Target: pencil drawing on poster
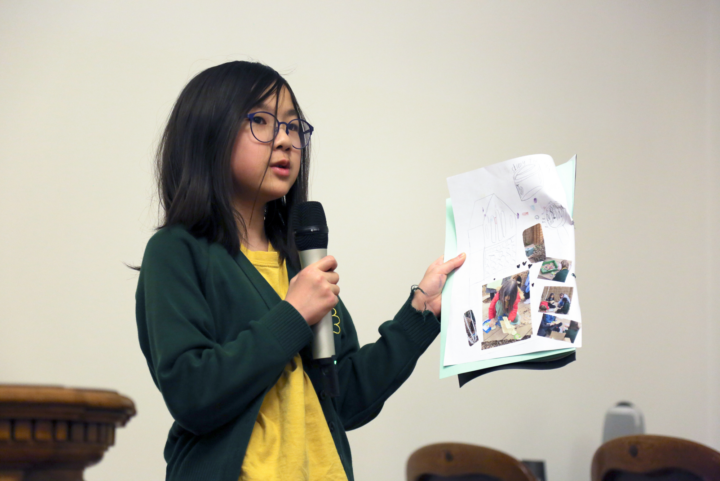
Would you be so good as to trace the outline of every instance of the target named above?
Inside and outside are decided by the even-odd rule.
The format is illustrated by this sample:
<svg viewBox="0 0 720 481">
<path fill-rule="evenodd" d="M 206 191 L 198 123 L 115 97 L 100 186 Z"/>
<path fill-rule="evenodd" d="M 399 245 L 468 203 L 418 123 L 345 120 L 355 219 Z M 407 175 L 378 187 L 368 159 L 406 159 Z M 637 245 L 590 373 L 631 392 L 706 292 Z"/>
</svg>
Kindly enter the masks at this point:
<svg viewBox="0 0 720 481">
<path fill-rule="evenodd" d="M 469 238 L 470 250 L 473 255 L 473 261 L 471 265 L 471 284 L 477 283 L 489 278 L 497 273 L 509 268 L 515 263 L 516 254 L 515 249 L 516 215 L 506 203 L 493 194 L 478 200 L 474 203 L 469 232 Z M 482 248 L 482 258 L 478 255 Z"/>
<path fill-rule="evenodd" d="M 542 220 L 546 230 L 555 235 L 557 240 L 562 244 L 566 244 L 569 240 L 570 235 L 565 226 L 570 225 L 573 223 L 565 208 L 559 203 L 555 201 L 551 201 L 544 209 Z"/>
<path fill-rule="evenodd" d="M 565 209 L 562 205 L 555 201 L 551 201 L 545 209 L 545 216 L 548 226 L 552 228 L 557 228 L 565 226 L 569 223 L 569 216 Z"/>
<path fill-rule="evenodd" d="M 513 165 L 513 180 L 519 196 L 522 201 L 530 200 L 533 196 L 541 190 L 543 186 L 543 175 L 541 166 L 534 162 L 521 161 Z"/>
</svg>

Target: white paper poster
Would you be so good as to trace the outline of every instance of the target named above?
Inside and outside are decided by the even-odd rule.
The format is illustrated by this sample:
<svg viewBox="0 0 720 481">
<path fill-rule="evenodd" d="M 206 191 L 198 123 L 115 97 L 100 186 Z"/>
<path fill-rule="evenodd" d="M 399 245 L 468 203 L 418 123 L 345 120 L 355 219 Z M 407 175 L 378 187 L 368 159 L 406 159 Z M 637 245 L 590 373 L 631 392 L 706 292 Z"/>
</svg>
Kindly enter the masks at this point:
<svg viewBox="0 0 720 481">
<path fill-rule="evenodd" d="M 448 182 L 454 213 L 458 252 L 467 252 L 467 261 L 454 275 L 451 316 L 445 352 L 444 366 L 568 347 L 580 347 L 582 340 L 581 318 L 575 273 L 574 224 L 569 212 L 567 200 L 552 158 L 546 155 L 533 155 L 510 160 L 449 178 Z"/>
</svg>

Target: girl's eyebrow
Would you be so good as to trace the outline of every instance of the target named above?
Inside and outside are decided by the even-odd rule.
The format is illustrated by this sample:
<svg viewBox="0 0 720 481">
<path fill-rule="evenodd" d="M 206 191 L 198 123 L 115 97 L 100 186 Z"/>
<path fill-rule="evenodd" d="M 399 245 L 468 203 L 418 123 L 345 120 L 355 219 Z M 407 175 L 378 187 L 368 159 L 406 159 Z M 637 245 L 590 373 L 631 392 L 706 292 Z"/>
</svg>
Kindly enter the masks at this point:
<svg viewBox="0 0 720 481">
<path fill-rule="evenodd" d="M 292 108 L 285 111 L 284 117 L 298 117 L 298 113 L 297 112 L 294 108 Z"/>
<path fill-rule="evenodd" d="M 265 111 L 270 112 L 274 109 L 274 106 L 271 107 L 267 102 L 264 102 L 259 105 L 255 108 Z M 296 109 L 292 108 L 290 109 L 289 109 L 285 112 L 285 116 L 291 116 L 298 117 L 298 113 Z"/>
</svg>

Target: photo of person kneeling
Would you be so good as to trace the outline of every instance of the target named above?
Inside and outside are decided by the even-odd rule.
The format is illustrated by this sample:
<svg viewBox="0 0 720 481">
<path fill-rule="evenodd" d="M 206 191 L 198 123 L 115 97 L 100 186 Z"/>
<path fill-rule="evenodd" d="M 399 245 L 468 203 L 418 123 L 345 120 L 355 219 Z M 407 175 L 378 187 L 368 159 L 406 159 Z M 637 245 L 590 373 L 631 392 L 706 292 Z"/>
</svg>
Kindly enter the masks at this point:
<svg viewBox="0 0 720 481">
<path fill-rule="evenodd" d="M 573 293 L 573 287 L 557 286 L 548 286 L 543 289 L 541 297 L 541 301 L 539 304 L 539 312 L 542 314 L 568 314 L 570 310 Z"/>
<path fill-rule="evenodd" d="M 556 316 L 544 313 L 537 334 L 538 336 L 571 343 L 574 343 L 580 329 L 580 323 L 574 320 L 557 318 Z"/>
</svg>

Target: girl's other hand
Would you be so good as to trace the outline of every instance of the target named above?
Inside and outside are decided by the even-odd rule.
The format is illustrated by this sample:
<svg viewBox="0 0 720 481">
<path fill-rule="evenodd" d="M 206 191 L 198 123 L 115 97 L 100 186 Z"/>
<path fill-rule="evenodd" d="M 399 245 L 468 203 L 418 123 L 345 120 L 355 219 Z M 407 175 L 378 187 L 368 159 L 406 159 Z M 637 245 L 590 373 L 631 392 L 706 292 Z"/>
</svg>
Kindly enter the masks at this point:
<svg viewBox="0 0 720 481">
<path fill-rule="evenodd" d="M 419 285 L 424 293 L 416 289 L 412 304 L 413 308 L 419 311 L 426 309 L 432 311 L 435 316 L 439 317 L 441 310 L 441 298 L 442 290 L 448 275 L 463 264 L 466 258 L 465 252 L 444 263 L 442 256 L 430 265 Z"/>
<path fill-rule="evenodd" d="M 285 300 L 289 303 L 301 314 L 308 324 L 312 326 L 321 320 L 338 302 L 338 296 L 341 289 L 337 285 L 340 276 L 333 271 L 337 266 L 337 262 L 333 256 L 326 256 L 321 260 L 302 269 L 290 282 Z"/>
</svg>

